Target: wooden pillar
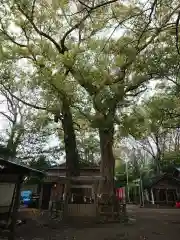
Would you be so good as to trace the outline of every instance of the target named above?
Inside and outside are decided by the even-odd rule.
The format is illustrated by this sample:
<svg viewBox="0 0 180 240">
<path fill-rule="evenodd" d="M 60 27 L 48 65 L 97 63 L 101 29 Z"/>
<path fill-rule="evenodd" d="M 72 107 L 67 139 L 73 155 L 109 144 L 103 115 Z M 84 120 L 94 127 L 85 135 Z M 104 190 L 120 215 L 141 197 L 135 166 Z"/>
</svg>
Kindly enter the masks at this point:
<svg viewBox="0 0 180 240">
<path fill-rule="evenodd" d="M 178 199 L 179 197 L 179 193 L 177 187 L 176 190 L 176 200 L 175 198 L 176 201 L 180 199 Z"/>
<path fill-rule="evenodd" d="M 158 189 L 154 189 L 154 191 L 155 203 L 158 204 Z"/>
<path fill-rule="evenodd" d="M 10 227 L 10 230 L 11 232 L 8 238 L 8 240 L 14 240 L 15 238 L 15 231 L 17 218 L 18 214 L 17 215 L 20 203 L 20 197 L 21 185 L 23 181 L 23 176 L 20 176 L 17 183 L 16 184 L 15 197 L 13 206 L 12 215 Z"/>
<path fill-rule="evenodd" d="M 96 193 L 96 187 L 94 182 L 92 185 L 92 198 L 95 203 Z"/>
<path fill-rule="evenodd" d="M 156 192 L 156 199 L 158 200 L 156 200 L 159 205 L 160 203 L 160 189 L 157 189 Z"/>
<path fill-rule="evenodd" d="M 149 201 L 149 195 L 147 189 L 145 191 L 145 195 L 146 201 L 150 202 Z"/>
<path fill-rule="evenodd" d="M 59 187 L 59 193 L 58 200 L 61 200 L 62 199 L 63 191 L 63 184 L 58 183 Z"/>
<path fill-rule="evenodd" d="M 176 191 L 173 191 L 173 199 L 174 199 L 173 203 L 177 202 L 176 201 Z"/>
<path fill-rule="evenodd" d="M 71 190 L 71 181 L 69 180 L 65 183 L 64 194 L 64 205 L 63 218 L 66 219 L 68 218 L 68 214 L 69 212 L 68 208 L 70 196 Z"/>
<path fill-rule="evenodd" d="M 165 189 L 166 200 L 166 204 L 168 204 L 168 198 L 167 189 Z"/>
<path fill-rule="evenodd" d="M 56 197 L 55 195 L 56 201 L 60 201 L 62 197 L 63 193 L 63 187 L 62 183 L 57 183 L 56 186 L 56 190 L 55 188 L 56 193 Z"/>
<path fill-rule="evenodd" d="M 136 203 L 136 194 L 137 196 L 136 191 L 136 185 L 134 188 L 134 198 L 133 196 L 134 200 L 135 205 Z"/>
<path fill-rule="evenodd" d="M 39 208 L 40 210 L 42 205 L 43 191 L 43 184 L 41 183 L 40 195 L 39 200 Z"/>
<path fill-rule="evenodd" d="M 155 204 L 153 191 L 151 187 L 151 198 L 152 204 Z"/>
</svg>

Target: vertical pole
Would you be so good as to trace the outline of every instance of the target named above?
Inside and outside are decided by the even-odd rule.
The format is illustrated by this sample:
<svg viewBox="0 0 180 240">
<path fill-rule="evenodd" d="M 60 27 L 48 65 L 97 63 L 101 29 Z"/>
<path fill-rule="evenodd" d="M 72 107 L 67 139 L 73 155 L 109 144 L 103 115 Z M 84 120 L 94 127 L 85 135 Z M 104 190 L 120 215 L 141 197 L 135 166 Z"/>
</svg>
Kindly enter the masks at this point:
<svg viewBox="0 0 180 240">
<path fill-rule="evenodd" d="M 139 180 L 138 191 L 139 189 L 139 204 L 141 207 L 141 185 Z"/>
<path fill-rule="evenodd" d="M 43 184 L 41 182 L 40 187 L 41 185 L 40 191 L 39 204 L 39 209 L 41 209 L 42 205 L 43 191 Z"/>
<path fill-rule="evenodd" d="M 147 202 L 149 202 L 149 195 L 147 189 L 145 192 Z"/>
<path fill-rule="evenodd" d="M 95 184 L 93 183 L 91 190 L 91 196 L 95 203 Z"/>
<path fill-rule="evenodd" d="M 177 187 L 176 189 L 176 193 L 175 198 L 176 196 L 175 201 L 177 201 L 179 200 L 179 195 Z"/>
<path fill-rule="evenodd" d="M 141 206 L 144 206 L 144 199 L 143 186 L 141 174 L 141 171 L 140 174 L 140 182 L 141 196 Z"/>
<path fill-rule="evenodd" d="M 134 203 L 137 204 L 137 186 L 135 186 L 134 189 Z"/>
<path fill-rule="evenodd" d="M 168 200 L 167 189 L 165 189 L 166 202 L 166 204 L 168 204 Z"/>
<path fill-rule="evenodd" d="M 157 189 L 156 196 L 158 204 L 160 204 L 160 189 Z"/>
<path fill-rule="evenodd" d="M 152 204 L 155 204 L 153 191 L 151 187 L 151 196 Z"/>
<path fill-rule="evenodd" d="M 128 204 L 130 199 L 129 198 L 129 179 L 128 166 L 128 161 L 126 161 L 126 180 L 127 194 L 127 200 Z"/>
<path fill-rule="evenodd" d="M 20 195 L 21 185 L 23 180 L 23 176 L 21 176 L 18 178 L 18 182 L 16 184 L 16 190 L 14 202 L 12 213 L 12 217 L 11 221 L 10 230 L 11 232 L 9 238 L 8 236 L 8 240 L 14 240 L 15 238 L 15 232 L 17 217 L 18 210 L 20 202 Z"/>
<path fill-rule="evenodd" d="M 176 190 L 173 190 L 173 204 L 177 203 L 176 202 Z"/>
<path fill-rule="evenodd" d="M 68 179 L 65 184 L 64 195 L 64 205 L 63 218 L 66 219 L 68 218 L 68 210 L 70 195 L 71 185 L 71 181 L 72 180 Z"/>
</svg>

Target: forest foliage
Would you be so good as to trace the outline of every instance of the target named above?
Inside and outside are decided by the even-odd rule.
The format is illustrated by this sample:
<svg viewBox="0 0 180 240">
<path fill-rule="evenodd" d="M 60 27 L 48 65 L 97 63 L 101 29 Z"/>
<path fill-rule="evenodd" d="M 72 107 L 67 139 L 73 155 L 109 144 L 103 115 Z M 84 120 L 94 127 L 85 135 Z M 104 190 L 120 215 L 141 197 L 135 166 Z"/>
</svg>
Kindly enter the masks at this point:
<svg viewBox="0 0 180 240">
<path fill-rule="evenodd" d="M 133 172 L 137 175 L 139 169 L 151 168 L 154 164 L 156 172 L 160 172 L 164 165 L 179 163 L 179 90 L 179 64 L 180 60 L 179 47 L 179 21 L 180 3 L 175 0 L 134 1 L 100 0 L 83 1 L 77 0 L 56 1 L 24 0 L 1 0 L 0 13 L 0 63 L 1 67 L 0 90 L 7 108 L 0 113 L 11 125 L 5 124 L 2 141 L 7 147 L 13 149 L 13 157 L 18 156 L 24 160 L 35 159 L 44 154 L 52 159 L 61 160 L 65 157 L 69 174 L 78 174 L 78 161 L 82 159 L 92 162 L 100 162 L 101 174 L 108 180 L 110 192 L 113 188 L 115 160 L 119 158 L 124 162 L 124 153 L 129 162 Z M 126 151 L 122 150 L 125 144 Z M 49 147 L 49 143 L 54 143 Z"/>
</svg>

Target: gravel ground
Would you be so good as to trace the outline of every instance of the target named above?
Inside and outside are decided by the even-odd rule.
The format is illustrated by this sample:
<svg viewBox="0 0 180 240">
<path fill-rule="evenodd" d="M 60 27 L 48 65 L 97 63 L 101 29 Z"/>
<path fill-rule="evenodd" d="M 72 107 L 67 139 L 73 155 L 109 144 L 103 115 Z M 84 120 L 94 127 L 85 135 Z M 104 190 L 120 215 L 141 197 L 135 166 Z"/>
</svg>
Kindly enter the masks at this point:
<svg viewBox="0 0 180 240">
<path fill-rule="evenodd" d="M 130 218 L 130 222 L 125 224 L 121 223 L 111 224 L 113 223 L 105 224 L 84 224 L 78 223 L 67 226 L 59 223 L 54 224 L 42 225 L 33 220 L 28 220 L 26 224 L 21 226 L 17 228 L 17 240 L 30 240 L 34 239 L 39 240 L 93 240 L 139 240 L 170 240 L 172 237 L 178 240 L 180 231 L 180 210 L 176 209 L 149 209 L 141 208 L 134 206 L 129 206 L 128 210 Z"/>
</svg>

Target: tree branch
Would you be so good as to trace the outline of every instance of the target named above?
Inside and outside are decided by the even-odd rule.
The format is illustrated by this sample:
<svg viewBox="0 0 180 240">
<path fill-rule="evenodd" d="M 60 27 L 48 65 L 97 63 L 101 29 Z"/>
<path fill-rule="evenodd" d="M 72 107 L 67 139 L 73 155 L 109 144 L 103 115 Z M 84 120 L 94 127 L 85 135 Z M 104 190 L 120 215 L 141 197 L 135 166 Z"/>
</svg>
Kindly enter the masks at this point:
<svg viewBox="0 0 180 240">
<path fill-rule="evenodd" d="M 147 24 L 146 23 L 145 27 L 142 32 L 138 40 L 138 44 L 136 45 L 139 45 L 141 39 L 149 26 L 152 20 L 152 15 L 154 11 L 157 4 L 157 0 L 153 0 L 155 1 L 153 2 L 151 7 L 150 10 L 151 10 L 150 13 Z"/>
<path fill-rule="evenodd" d="M 37 0 L 33 0 L 31 13 L 31 17 L 33 20 L 35 7 L 36 1 Z"/>
<path fill-rule="evenodd" d="M 80 0 L 77 1 L 86 8 L 89 9 L 91 9 L 91 7 L 85 3 Z"/>
<path fill-rule="evenodd" d="M 39 35 L 44 37 L 54 44 L 54 45 L 58 51 L 58 52 L 62 54 L 64 53 L 61 48 L 60 46 L 51 36 L 44 32 L 39 29 L 38 28 L 31 17 L 29 17 L 26 13 L 20 6 L 16 1 L 16 4 L 19 11 L 23 14 L 32 26 L 34 29 Z"/>
<path fill-rule="evenodd" d="M 0 114 L 4 116 L 6 118 L 12 123 L 13 123 L 13 119 L 5 113 L 0 111 Z"/>
<path fill-rule="evenodd" d="M 136 97 L 142 93 L 144 93 L 148 88 L 146 86 L 145 88 L 133 94 L 134 93 L 130 94 L 125 95 L 128 97 Z"/>
<path fill-rule="evenodd" d="M 155 160 L 156 156 L 152 147 L 150 143 L 148 143 L 149 146 L 151 150 L 148 150 L 150 149 L 146 146 L 140 141 L 138 141 L 139 144 L 142 148 L 143 146 L 143 149 L 147 152 L 148 152 Z M 149 141 L 148 140 L 148 142 L 149 142 Z"/>
<path fill-rule="evenodd" d="M 180 55 L 179 44 L 179 29 L 180 15 L 180 11 L 179 11 L 176 22 L 176 46 L 178 54 Z"/>
<path fill-rule="evenodd" d="M 27 45 L 17 42 L 13 37 L 8 34 L 7 29 L 5 29 L 5 28 L 2 23 L 3 22 L 0 23 L 2 30 L 0 30 L 2 33 L 3 34 L 13 43 L 22 48 L 27 48 Z"/>
<path fill-rule="evenodd" d="M 91 10 L 95 10 L 101 7 L 103 7 L 107 5 L 109 5 L 113 3 L 120 1 L 118 0 L 112 0 L 102 3 L 99 4 L 95 6 L 91 7 Z"/>
<path fill-rule="evenodd" d="M 107 44 L 112 37 L 115 32 L 120 26 L 121 25 L 127 21 L 133 18 L 140 16 L 147 11 L 150 10 L 149 8 L 145 10 L 144 10 L 139 13 L 137 13 L 133 15 L 131 15 L 124 19 L 120 21 L 118 20 L 113 10 L 112 11 L 113 15 L 117 22 L 118 23 L 116 27 L 115 27 L 110 35 L 107 40 L 106 40 L 104 45 L 101 51 L 105 51 L 104 50 Z"/>
<path fill-rule="evenodd" d="M 129 91 L 134 91 L 135 90 L 145 82 L 146 82 L 152 79 L 153 78 L 153 74 L 148 74 L 144 76 L 140 76 L 140 78 L 137 82 L 133 84 L 133 83 L 126 87 L 125 92 L 126 93 L 131 92 Z"/>
<path fill-rule="evenodd" d="M 88 14 L 83 17 L 80 21 L 67 31 L 61 39 L 61 46 L 56 42 L 54 38 L 51 37 L 51 36 L 44 32 L 39 29 L 38 28 L 35 24 L 32 17 L 29 17 L 28 15 L 21 7 L 16 0 L 16 4 L 18 8 L 18 9 L 26 18 L 31 24 L 35 31 L 40 35 L 44 37 L 50 41 L 54 44 L 59 53 L 64 54 L 65 51 L 68 51 L 68 49 L 65 45 L 65 41 L 68 35 L 76 29 L 88 18 L 90 13 L 91 13 L 95 10 L 101 7 L 103 7 L 109 4 L 111 4 L 116 2 L 119 0 L 110 0 L 112 1 L 108 1 L 89 8 L 91 10 L 88 10 Z"/>
<path fill-rule="evenodd" d="M 9 89 L 3 85 L 3 86 L 8 93 L 14 98 L 20 102 L 24 103 L 23 104 L 35 109 L 40 110 L 44 110 L 48 111 L 48 109 L 44 107 L 39 106 L 31 104 L 32 103 L 27 102 L 21 98 L 17 96 L 10 91 L 10 89 Z"/>
</svg>

